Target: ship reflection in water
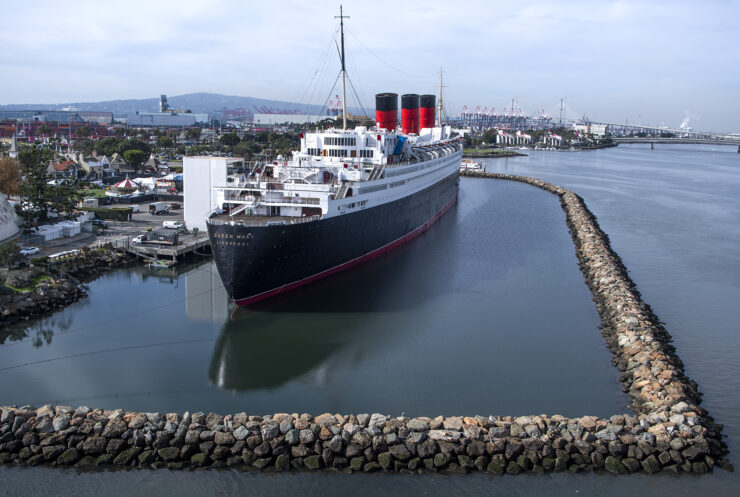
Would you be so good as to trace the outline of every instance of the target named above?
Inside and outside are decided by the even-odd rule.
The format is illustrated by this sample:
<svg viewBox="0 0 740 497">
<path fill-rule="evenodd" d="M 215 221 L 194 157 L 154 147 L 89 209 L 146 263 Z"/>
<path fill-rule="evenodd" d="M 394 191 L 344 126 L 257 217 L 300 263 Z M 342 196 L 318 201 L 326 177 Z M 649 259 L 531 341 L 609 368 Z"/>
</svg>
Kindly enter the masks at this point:
<svg viewBox="0 0 740 497">
<path fill-rule="evenodd" d="M 454 207 L 432 230 L 391 254 L 309 286 L 245 308 L 234 307 L 231 317 L 224 325 L 215 346 L 209 369 L 210 382 L 222 389 L 241 391 L 278 388 L 296 378 L 318 386 L 327 381 L 327 375 L 339 375 L 363 362 L 379 348 L 387 347 L 397 333 L 406 340 L 419 332 L 418 327 L 406 321 L 406 316 L 431 302 L 436 301 L 452 289 L 434 282 L 451 280 L 455 264 L 429 261 L 429 257 L 455 260 L 454 232 L 456 228 Z M 420 251 L 427 255 L 420 258 Z"/>
<path fill-rule="evenodd" d="M 267 313 L 249 317 L 249 330 L 243 330 L 243 320 L 232 320 L 225 325 L 215 345 L 209 369 L 209 380 L 221 389 L 240 391 L 278 388 L 295 378 L 305 376 L 310 383 L 322 384 L 325 378 L 323 365 L 333 356 L 346 347 L 353 336 L 346 330 L 333 326 L 330 319 L 313 320 L 289 319 L 293 324 L 286 323 L 281 319 L 276 319 L 276 315 Z"/>
</svg>

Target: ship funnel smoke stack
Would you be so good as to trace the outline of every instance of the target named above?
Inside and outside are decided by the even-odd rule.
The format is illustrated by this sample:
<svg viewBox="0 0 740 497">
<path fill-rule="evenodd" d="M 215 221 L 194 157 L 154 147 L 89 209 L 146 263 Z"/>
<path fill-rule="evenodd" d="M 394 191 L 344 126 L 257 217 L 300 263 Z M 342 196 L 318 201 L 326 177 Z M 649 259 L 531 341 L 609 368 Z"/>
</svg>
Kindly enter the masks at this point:
<svg viewBox="0 0 740 497">
<path fill-rule="evenodd" d="M 376 95 L 376 121 L 378 129 L 385 129 L 389 131 L 392 131 L 396 129 L 398 122 L 398 95 L 395 93 L 381 93 Z"/>
<path fill-rule="evenodd" d="M 419 134 L 419 110 L 420 98 L 418 94 L 404 94 L 401 98 L 402 110 L 401 114 L 402 122 L 402 134 Z"/>
<path fill-rule="evenodd" d="M 421 129 L 435 127 L 436 96 L 428 94 L 420 96 L 419 127 Z"/>
</svg>

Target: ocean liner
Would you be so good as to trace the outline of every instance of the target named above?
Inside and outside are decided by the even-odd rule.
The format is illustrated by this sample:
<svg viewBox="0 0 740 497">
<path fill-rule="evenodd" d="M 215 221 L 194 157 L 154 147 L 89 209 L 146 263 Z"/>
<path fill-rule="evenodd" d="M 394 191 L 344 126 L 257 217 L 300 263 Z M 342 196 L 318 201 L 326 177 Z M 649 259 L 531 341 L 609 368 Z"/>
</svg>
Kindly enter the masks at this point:
<svg viewBox="0 0 740 497">
<path fill-rule="evenodd" d="M 404 94 L 401 98 L 401 123 L 398 127 L 398 95 L 393 93 L 376 94 L 376 126 L 347 129 L 346 116 L 343 111 L 343 128 L 301 134 L 300 149 L 287 158 L 280 156 L 274 161 L 235 168 L 229 172 L 226 184 L 215 186 L 220 206 L 208 215 L 207 226 L 216 265 L 227 292 L 237 305 L 246 305 L 310 283 L 390 251 L 425 231 L 456 202 L 463 141 L 441 122 L 441 84 L 440 99 L 435 108 L 436 95 Z M 342 77 L 345 72 L 342 42 Z"/>
</svg>

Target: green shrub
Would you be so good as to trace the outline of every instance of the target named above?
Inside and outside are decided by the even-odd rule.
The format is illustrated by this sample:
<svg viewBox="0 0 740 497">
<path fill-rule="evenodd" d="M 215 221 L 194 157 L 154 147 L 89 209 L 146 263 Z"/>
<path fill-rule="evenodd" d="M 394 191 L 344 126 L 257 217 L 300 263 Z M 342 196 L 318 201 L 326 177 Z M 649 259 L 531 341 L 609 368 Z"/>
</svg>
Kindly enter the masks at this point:
<svg viewBox="0 0 740 497">
<path fill-rule="evenodd" d="M 96 208 L 85 208 L 84 210 L 95 213 L 96 217 L 103 220 L 111 220 L 126 221 L 131 219 L 133 211 L 131 207 L 117 207 L 112 209 Z"/>
<path fill-rule="evenodd" d="M 0 245 L 0 265 L 7 265 L 16 260 L 20 258 L 20 250 L 15 240 L 12 240 L 7 242 Z"/>
</svg>

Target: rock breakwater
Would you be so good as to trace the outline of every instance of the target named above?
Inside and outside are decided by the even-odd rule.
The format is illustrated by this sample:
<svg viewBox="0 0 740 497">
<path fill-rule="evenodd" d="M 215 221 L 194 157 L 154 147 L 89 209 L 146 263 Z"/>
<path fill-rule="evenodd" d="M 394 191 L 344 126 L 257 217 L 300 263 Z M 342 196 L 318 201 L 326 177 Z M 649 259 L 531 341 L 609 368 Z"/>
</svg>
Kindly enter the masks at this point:
<svg viewBox="0 0 740 497">
<path fill-rule="evenodd" d="M 608 239 L 579 196 L 568 190 L 532 178 L 488 173 L 465 173 L 469 176 L 521 181 L 559 195 L 573 237 L 581 269 L 594 296 L 602 321 L 602 331 L 620 372 L 620 380 L 632 399 L 634 413 L 601 418 L 589 416 L 567 418 L 559 415 L 442 417 L 395 417 L 379 414 L 340 415 L 278 414 L 255 416 L 241 413 L 223 416 L 215 413 L 142 413 L 47 405 L 40 408 L 8 406 L 0 408 L 0 464 L 73 466 L 79 469 L 99 467 L 192 469 L 206 467 L 273 471 L 330 469 L 353 472 L 396 471 L 467 473 L 476 470 L 493 474 L 599 471 L 620 474 L 640 472 L 705 473 L 716 467 L 732 470 L 720 428 L 699 405 L 700 397 L 696 384 L 687 378 L 666 331 L 641 298 L 616 254 L 610 249 Z"/>
<path fill-rule="evenodd" d="M 598 471 L 621 473 L 660 471 L 706 473 L 716 465 L 730 467 L 715 450 L 712 435 L 702 423 L 701 415 L 678 403 L 667 420 L 648 416 L 616 415 L 606 420 L 588 416 L 572 419 L 560 416 L 409 418 L 377 414 L 341 415 L 276 414 L 263 416 L 175 413 L 166 414 L 95 410 L 84 407 L 5 407 L 1 409 L 0 464 L 73 466 L 79 469 L 100 467 L 193 469 L 203 467 L 277 471 L 330 469 L 361 472 L 386 471 L 440 471 L 458 473 L 484 471 L 492 474 Z M 675 429 L 664 429 L 669 421 Z"/>
</svg>

